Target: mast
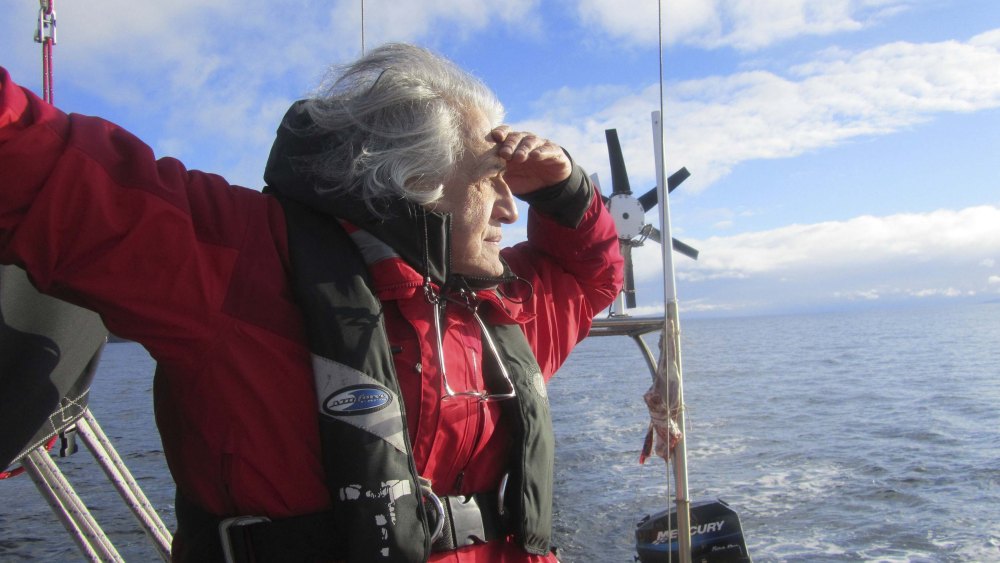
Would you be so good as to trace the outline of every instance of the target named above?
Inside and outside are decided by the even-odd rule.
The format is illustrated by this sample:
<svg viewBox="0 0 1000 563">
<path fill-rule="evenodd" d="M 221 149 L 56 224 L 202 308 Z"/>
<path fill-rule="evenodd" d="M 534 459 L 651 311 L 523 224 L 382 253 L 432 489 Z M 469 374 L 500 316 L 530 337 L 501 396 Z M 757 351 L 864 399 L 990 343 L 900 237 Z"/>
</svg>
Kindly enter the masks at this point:
<svg viewBox="0 0 1000 563">
<path fill-rule="evenodd" d="M 672 457 L 674 471 L 679 560 L 684 563 L 691 562 L 690 505 L 688 486 L 686 444 L 685 406 L 683 396 L 683 381 L 680 339 L 680 325 L 678 311 L 675 268 L 674 267 L 669 205 L 669 188 L 665 173 L 664 128 L 662 117 L 664 113 L 663 14 L 662 0 L 658 0 L 659 111 L 652 112 L 652 120 L 656 173 L 661 229 L 663 272 L 664 301 L 665 305 L 663 335 L 661 339 L 661 358 L 666 357 L 668 370 L 675 369 L 677 379 L 677 403 L 678 412 L 676 424 L 683 438 L 676 445 Z M 672 402 L 667 384 L 668 395 L 666 401 L 668 412 Z"/>
<path fill-rule="evenodd" d="M 691 562 L 690 513 L 690 503 L 688 492 L 686 444 L 685 405 L 683 397 L 683 381 L 680 339 L 680 326 L 677 301 L 675 272 L 671 245 L 662 244 L 665 313 L 663 319 L 664 323 L 660 354 L 667 359 L 668 370 L 674 370 L 677 378 L 677 396 L 676 400 L 678 412 L 676 423 L 682 438 L 674 448 L 672 457 L 674 473 L 679 555 L 681 562 Z M 657 111 L 652 114 L 657 181 L 657 186 L 660 196 L 660 217 L 663 240 L 671 240 L 671 233 L 668 197 L 664 173 L 661 111 Z M 666 399 L 667 407 L 674 403 L 669 395 Z M 668 374 L 659 374 L 665 378 Z"/>
</svg>

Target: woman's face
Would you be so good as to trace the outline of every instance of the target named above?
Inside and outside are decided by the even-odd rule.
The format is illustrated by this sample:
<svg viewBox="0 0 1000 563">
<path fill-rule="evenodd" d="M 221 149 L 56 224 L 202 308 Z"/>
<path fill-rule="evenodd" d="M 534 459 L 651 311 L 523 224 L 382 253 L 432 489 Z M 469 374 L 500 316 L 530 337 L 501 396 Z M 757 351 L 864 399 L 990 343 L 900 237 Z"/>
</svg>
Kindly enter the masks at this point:
<svg viewBox="0 0 1000 563">
<path fill-rule="evenodd" d="M 482 112 L 477 112 L 470 124 L 471 138 L 463 157 L 457 164 L 456 171 L 444 186 L 442 198 L 430 206 L 433 211 L 452 214 L 451 264 L 454 272 L 462 275 L 494 277 L 503 273 L 503 267 L 500 261 L 501 226 L 517 221 L 518 215 L 515 200 L 503 177 L 506 166 L 505 161 L 497 155 L 498 144 L 490 138 L 491 127 Z"/>
</svg>

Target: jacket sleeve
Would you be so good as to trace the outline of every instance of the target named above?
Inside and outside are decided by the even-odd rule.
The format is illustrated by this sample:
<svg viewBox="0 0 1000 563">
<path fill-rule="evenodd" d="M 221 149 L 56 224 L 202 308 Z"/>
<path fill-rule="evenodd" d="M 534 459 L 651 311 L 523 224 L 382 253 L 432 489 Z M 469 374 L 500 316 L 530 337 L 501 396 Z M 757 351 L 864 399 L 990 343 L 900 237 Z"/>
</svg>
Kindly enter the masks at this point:
<svg viewBox="0 0 1000 563">
<path fill-rule="evenodd" d="M 39 291 L 98 312 L 111 332 L 143 343 L 158 360 L 191 361 L 217 328 L 239 243 L 247 230 L 247 217 L 263 206 L 259 192 L 230 186 L 220 177 L 188 170 L 175 159 L 156 160 L 150 148 L 124 130 L 99 118 L 64 114 L 13 82 L 5 70 L 0 67 L 0 263 L 22 266 Z"/>
<path fill-rule="evenodd" d="M 520 314 L 529 321 L 524 325 L 526 334 L 546 379 L 550 378 L 568 356 L 574 346 L 588 335 L 594 316 L 613 302 L 621 289 L 623 276 L 623 260 L 619 251 L 617 232 L 600 196 L 580 167 L 576 165 L 567 181 L 529 195 L 528 240 L 504 251 L 504 256 L 514 273 L 531 283 L 530 295 L 519 292 L 515 299 L 525 299 Z"/>
</svg>

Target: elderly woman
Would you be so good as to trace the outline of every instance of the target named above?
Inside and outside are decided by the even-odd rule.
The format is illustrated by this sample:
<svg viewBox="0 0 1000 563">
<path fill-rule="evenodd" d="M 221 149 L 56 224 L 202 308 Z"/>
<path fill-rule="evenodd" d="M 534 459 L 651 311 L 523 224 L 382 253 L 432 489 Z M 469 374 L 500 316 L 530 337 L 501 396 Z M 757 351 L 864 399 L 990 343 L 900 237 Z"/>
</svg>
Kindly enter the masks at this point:
<svg viewBox="0 0 1000 563">
<path fill-rule="evenodd" d="M 143 344 L 158 362 L 154 391 L 157 422 L 177 492 L 176 560 L 313 561 L 550 561 L 553 441 L 545 384 L 589 329 L 592 317 L 615 298 L 622 279 L 615 229 L 584 172 L 552 141 L 502 125 L 503 108 L 486 87 L 447 61 L 412 45 L 386 45 L 346 68 L 320 96 L 293 104 L 281 124 L 266 169 L 264 194 L 230 185 L 218 176 L 187 170 L 173 158 L 155 159 L 149 148 L 122 129 L 96 118 L 63 114 L 14 84 L 0 68 L 0 262 L 24 267 L 39 290 L 99 312 L 111 332 Z M 515 197 L 529 203 L 528 242 L 501 250 L 502 226 L 518 219 Z"/>
</svg>

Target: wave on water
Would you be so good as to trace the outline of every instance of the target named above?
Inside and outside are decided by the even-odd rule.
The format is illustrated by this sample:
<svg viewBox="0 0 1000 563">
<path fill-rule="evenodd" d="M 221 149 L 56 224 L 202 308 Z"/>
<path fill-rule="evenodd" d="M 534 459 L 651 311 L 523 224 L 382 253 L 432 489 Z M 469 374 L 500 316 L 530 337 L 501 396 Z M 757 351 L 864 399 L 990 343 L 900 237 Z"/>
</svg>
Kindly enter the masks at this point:
<svg viewBox="0 0 1000 563">
<path fill-rule="evenodd" d="M 689 482 L 692 501 L 723 499 L 740 515 L 746 542 L 755 561 L 1000 561 L 1000 376 L 1000 304 L 944 309 L 684 321 L 683 341 Z M 640 466 L 637 459 L 648 422 L 641 396 L 651 379 L 637 346 L 625 337 L 602 337 L 585 340 L 553 380 L 549 390 L 557 442 L 554 533 L 563 563 L 632 562 L 635 554 L 635 527 L 642 517 L 666 509 L 671 493 L 667 466 L 655 458 Z M 168 524 L 173 527 L 173 490 L 153 421 L 150 391 L 153 363 L 139 345 L 125 343 L 108 345 L 91 394 L 91 408 Z M 75 560 L 80 555 L 28 478 L 0 481 L 0 561 Z M 89 455 L 82 453 L 58 461 L 128 561 L 156 561 L 155 555 Z"/>
</svg>

